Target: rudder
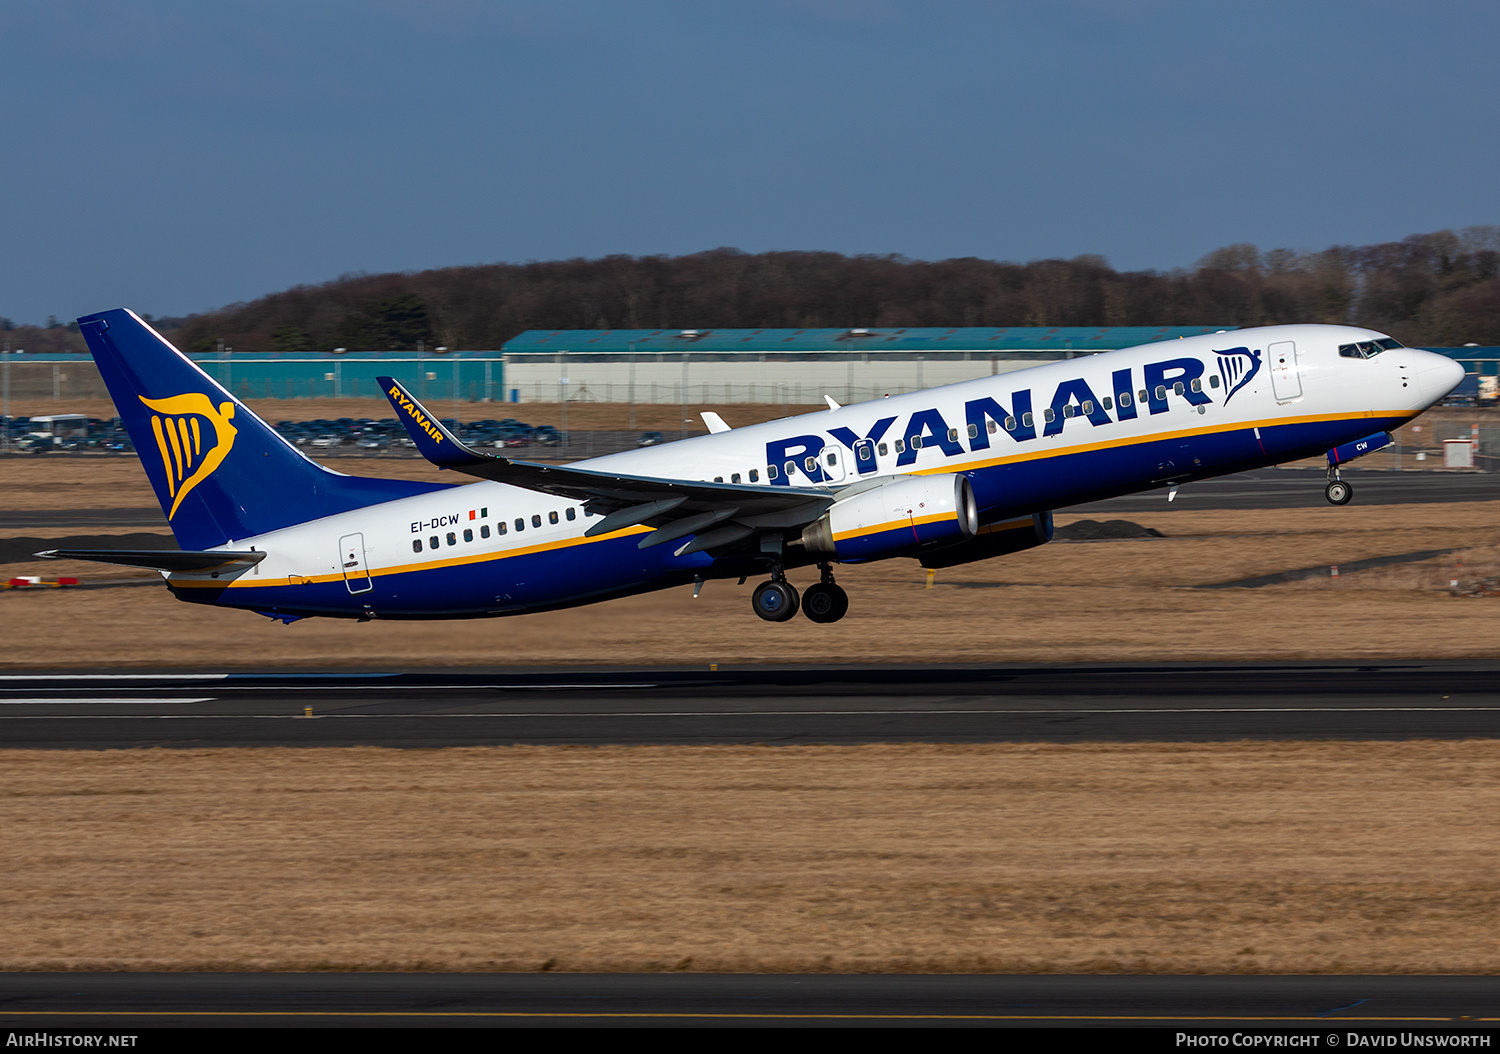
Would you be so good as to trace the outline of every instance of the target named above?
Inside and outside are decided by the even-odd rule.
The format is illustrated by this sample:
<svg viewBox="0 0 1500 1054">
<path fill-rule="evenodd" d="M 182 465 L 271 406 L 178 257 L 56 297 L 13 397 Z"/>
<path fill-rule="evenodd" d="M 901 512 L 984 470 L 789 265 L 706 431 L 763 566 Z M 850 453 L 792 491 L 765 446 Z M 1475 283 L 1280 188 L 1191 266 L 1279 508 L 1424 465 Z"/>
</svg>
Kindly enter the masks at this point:
<svg viewBox="0 0 1500 1054">
<path fill-rule="evenodd" d="M 79 318 L 78 323 L 180 546 L 187 550 L 201 550 L 364 506 L 444 489 L 446 485 L 345 476 L 308 459 L 131 311 L 118 309 Z"/>
</svg>

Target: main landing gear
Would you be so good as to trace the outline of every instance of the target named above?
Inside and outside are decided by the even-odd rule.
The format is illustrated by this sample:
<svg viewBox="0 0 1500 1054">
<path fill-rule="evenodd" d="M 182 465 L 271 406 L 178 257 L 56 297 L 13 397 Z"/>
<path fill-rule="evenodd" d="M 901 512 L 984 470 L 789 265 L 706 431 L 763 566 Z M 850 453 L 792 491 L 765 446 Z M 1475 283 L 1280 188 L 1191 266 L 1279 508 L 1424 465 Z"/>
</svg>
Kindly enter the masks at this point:
<svg viewBox="0 0 1500 1054">
<path fill-rule="evenodd" d="M 808 588 L 803 595 L 803 611 L 807 618 L 816 623 L 832 623 L 841 619 L 848 612 L 849 600 L 846 591 L 835 583 L 833 576 L 827 564 L 821 564 L 822 579 L 819 583 Z"/>
<path fill-rule="evenodd" d="M 798 592 L 785 578 L 784 572 L 778 567 L 773 573 L 772 579 L 758 586 L 752 596 L 752 608 L 761 619 L 772 622 L 784 622 L 794 617 L 799 609 L 814 623 L 832 623 L 842 618 L 848 611 L 849 599 L 845 590 L 836 584 L 829 568 L 826 564 L 820 565 L 823 580 L 807 589 L 799 599 Z"/>
<path fill-rule="evenodd" d="M 1337 466 L 1330 466 L 1328 482 L 1325 489 L 1325 495 L 1328 502 L 1334 505 L 1345 505 L 1351 501 L 1353 493 L 1351 485 L 1341 480 Z"/>
</svg>

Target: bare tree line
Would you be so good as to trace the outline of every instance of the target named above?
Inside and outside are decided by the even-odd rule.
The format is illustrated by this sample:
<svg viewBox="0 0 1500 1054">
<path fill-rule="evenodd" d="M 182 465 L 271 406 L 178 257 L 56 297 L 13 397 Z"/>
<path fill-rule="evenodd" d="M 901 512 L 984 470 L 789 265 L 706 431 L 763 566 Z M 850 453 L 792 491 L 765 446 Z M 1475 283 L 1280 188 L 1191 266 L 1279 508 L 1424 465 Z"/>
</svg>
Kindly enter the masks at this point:
<svg viewBox="0 0 1500 1054">
<path fill-rule="evenodd" d="M 221 340 L 241 351 L 413 348 L 417 341 L 454 348 L 493 349 L 526 329 L 1168 325 L 1328 322 L 1366 325 L 1418 346 L 1500 345 L 1500 227 L 1486 226 L 1411 236 L 1398 242 L 1306 252 L 1234 244 L 1209 254 L 1189 270 L 1120 272 L 1096 255 L 1021 264 L 966 258 L 927 262 L 895 256 L 848 256 L 826 252 L 747 253 L 727 248 L 676 257 L 629 257 L 459 267 L 403 274 L 349 275 L 321 286 L 303 286 L 187 319 L 160 320 L 179 347 L 209 351 Z M 31 330 L 30 343 L 73 336 L 60 328 Z"/>
</svg>

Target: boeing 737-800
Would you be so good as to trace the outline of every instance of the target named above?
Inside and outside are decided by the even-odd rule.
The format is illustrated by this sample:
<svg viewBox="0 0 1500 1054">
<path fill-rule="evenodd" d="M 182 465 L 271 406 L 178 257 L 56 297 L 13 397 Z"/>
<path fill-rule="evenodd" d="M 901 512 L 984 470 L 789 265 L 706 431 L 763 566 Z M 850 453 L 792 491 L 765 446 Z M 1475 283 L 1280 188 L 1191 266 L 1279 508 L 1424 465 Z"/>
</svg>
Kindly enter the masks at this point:
<svg viewBox="0 0 1500 1054">
<path fill-rule="evenodd" d="M 479 478 L 463 486 L 343 476 L 306 458 L 132 312 L 117 309 L 78 320 L 182 551 L 57 550 L 44 554 L 155 568 L 180 600 L 249 610 L 288 622 L 308 616 L 397 619 L 496 616 L 559 608 L 712 579 L 759 577 L 751 607 L 762 620 L 785 621 L 801 610 L 814 622 L 836 622 L 850 606 L 831 565 L 910 556 L 932 569 L 1023 551 L 1051 539 L 1053 509 L 1327 453 L 1329 502 L 1344 505 L 1352 493 L 1338 466 L 1390 442 L 1389 432 L 1440 400 L 1464 378 L 1461 364 L 1369 330 L 1331 325 L 1280 326 L 1232 331 L 1119 350 L 854 405 L 731 430 L 712 414 L 708 435 L 563 466 L 512 460 L 469 449 L 390 377 L 381 383 L 421 453 L 437 466 Z M 821 568 L 822 580 L 799 595 L 784 572 L 808 564 Z"/>
</svg>

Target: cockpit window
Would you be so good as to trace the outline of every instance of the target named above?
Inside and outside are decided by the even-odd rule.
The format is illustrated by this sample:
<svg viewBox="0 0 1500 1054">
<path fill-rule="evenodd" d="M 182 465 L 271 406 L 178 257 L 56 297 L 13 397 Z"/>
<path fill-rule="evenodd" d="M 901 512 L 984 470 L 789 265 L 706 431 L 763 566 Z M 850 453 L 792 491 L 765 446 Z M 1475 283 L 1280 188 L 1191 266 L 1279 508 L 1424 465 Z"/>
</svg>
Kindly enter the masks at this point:
<svg viewBox="0 0 1500 1054">
<path fill-rule="evenodd" d="M 1378 341 L 1370 341 L 1341 345 L 1338 350 L 1341 357 L 1369 359 L 1390 348 L 1398 348 L 1403 345 L 1391 338 L 1384 338 Z"/>
<path fill-rule="evenodd" d="M 1373 343 L 1383 349 L 1388 350 L 1405 347 L 1399 341 L 1392 338 L 1383 338 Z"/>
</svg>

